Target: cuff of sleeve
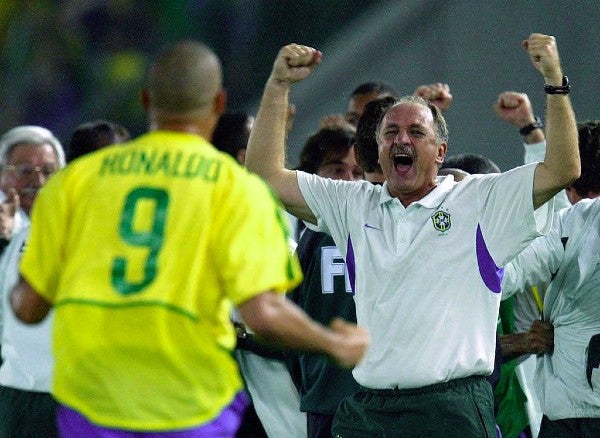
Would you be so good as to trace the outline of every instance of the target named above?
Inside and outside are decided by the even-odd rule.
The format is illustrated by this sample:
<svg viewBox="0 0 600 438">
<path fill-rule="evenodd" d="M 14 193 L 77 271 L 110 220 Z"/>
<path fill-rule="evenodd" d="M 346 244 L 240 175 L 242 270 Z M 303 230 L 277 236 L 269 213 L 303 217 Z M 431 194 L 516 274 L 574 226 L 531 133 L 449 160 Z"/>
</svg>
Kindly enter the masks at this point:
<svg viewBox="0 0 600 438">
<path fill-rule="evenodd" d="M 523 143 L 524 147 L 524 163 L 529 164 L 534 162 L 538 162 L 543 160 L 545 155 L 546 149 L 546 140 L 538 143 L 530 143 L 532 144 Z"/>
</svg>

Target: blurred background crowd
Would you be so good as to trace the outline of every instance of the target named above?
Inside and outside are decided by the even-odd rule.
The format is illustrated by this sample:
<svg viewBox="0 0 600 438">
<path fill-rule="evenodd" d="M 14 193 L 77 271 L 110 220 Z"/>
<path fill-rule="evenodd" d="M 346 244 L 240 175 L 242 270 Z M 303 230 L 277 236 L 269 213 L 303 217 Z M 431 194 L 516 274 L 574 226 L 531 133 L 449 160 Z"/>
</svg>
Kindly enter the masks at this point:
<svg viewBox="0 0 600 438">
<path fill-rule="evenodd" d="M 270 63 L 288 33 L 302 35 L 305 44 L 323 41 L 334 30 L 357 13 L 363 1 L 330 1 L 326 2 L 171 0 L 1 0 L 0 4 L 1 78 L 1 93 L 0 132 L 24 122 L 46 126 L 61 137 L 67 136 L 76 123 L 101 116 L 123 122 L 135 134 L 145 130 L 145 118 L 139 103 L 139 93 L 149 58 L 161 47 L 181 38 L 196 38 L 207 42 L 220 56 L 224 63 L 225 79 L 230 105 L 243 105 L 257 96 L 271 67 Z M 328 10 L 333 11 L 327 19 L 311 20 L 310 26 L 304 26 L 307 19 Z"/>
<path fill-rule="evenodd" d="M 561 53 L 570 55 L 562 64 L 573 85 L 573 100 L 578 119 L 597 118 L 596 91 L 600 88 L 599 35 L 600 12 L 596 0 L 554 2 L 538 1 L 485 2 L 450 0 L 325 0 L 0 0 L 0 132 L 23 123 L 45 126 L 64 141 L 78 123 L 100 117 L 120 122 L 135 135 L 145 131 L 145 118 L 138 98 L 149 57 L 164 45 L 182 38 L 198 38 L 212 47 L 223 61 L 225 84 L 228 91 L 228 109 L 254 112 L 277 49 L 290 42 L 312 45 L 324 51 L 324 62 L 311 81 L 296 88 L 291 98 L 299 109 L 290 139 L 292 165 L 305 137 L 316 129 L 322 114 L 342 112 L 351 89 L 365 80 L 384 80 L 404 94 L 410 94 L 418 84 L 437 82 L 449 83 L 454 97 L 453 109 L 448 114 L 451 152 L 481 153 L 490 157 L 505 170 L 523 161 L 518 154 L 495 147 L 500 138 L 503 144 L 520 139 L 490 111 L 495 97 L 504 90 L 528 92 L 537 112 L 543 117 L 543 93 L 531 68 L 516 55 L 519 42 L 533 31 L 556 35 Z"/>
</svg>

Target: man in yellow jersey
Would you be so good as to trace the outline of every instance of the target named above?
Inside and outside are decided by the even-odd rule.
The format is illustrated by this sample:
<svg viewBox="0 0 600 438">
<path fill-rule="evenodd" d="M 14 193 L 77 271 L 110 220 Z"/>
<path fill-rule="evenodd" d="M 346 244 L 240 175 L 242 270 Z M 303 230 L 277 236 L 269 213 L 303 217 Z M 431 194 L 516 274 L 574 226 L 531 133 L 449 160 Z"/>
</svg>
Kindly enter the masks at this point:
<svg viewBox="0 0 600 438">
<path fill-rule="evenodd" d="M 230 304 L 237 305 L 245 322 L 264 340 L 284 347 L 325 353 L 341 366 L 353 367 L 365 351 L 369 340 L 365 330 L 339 320 L 327 328 L 313 322 L 281 294 L 301 280 L 298 262 L 289 253 L 284 214 L 264 183 L 207 142 L 226 103 L 219 60 L 208 47 L 194 41 L 182 41 L 162 52 L 151 66 L 142 99 L 149 116 L 150 132 L 129 142 L 126 147 L 110 147 L 80 159 L 50 179 L 33 208 L 30 240 L 21 264 L 22 279 L 11 294 L 11 304 L 17 316 L 29 324 L 42 320 L 52 305 L 55 309 L 53 348 L 56 364 L 51 392 L 59 403 L 57 421 L 61 436 L 233 437 L 246 403 L 242 384 L 232 353 L 236 337 L 229 321 Z"/>
</svg>

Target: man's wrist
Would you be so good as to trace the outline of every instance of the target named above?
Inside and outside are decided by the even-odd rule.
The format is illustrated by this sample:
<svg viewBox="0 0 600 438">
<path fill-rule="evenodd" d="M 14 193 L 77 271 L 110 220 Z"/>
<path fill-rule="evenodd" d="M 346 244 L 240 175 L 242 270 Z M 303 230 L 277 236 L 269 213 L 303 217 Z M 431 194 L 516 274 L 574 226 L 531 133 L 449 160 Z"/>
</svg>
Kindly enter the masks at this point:
<svg viewBox="0 0 600 438">
<path fill-rule="evenodd" d="M 542 129 L 543 127 L 543 123 L 542 121 L 539 117 L 535 116 L 534 121 L 524 126 L 519 129 L 519 133 L 523 136 L 527 136 L 533 131 L 537 129 Z"/>
<path fill-rule="evenodd" d="M 282 80 L 271 76 L 267 81 L 267 84 L 266 84 L 268 88 L 276 88 L 281 90 L 282 91 L 287 91 L 290 89 L 291 85 L 292 84 L 288 81 Z"/>
<path fill-rule="evenodd" d="M 555 85 L 548 83 L 544 83 L 544 90 L 546 94 L 555 95 L 565 95 L 570 93 L 571 87 L 569 82 L 568 77 L 563 75 L 562 78 L 561 85 Z"/>
</svg>

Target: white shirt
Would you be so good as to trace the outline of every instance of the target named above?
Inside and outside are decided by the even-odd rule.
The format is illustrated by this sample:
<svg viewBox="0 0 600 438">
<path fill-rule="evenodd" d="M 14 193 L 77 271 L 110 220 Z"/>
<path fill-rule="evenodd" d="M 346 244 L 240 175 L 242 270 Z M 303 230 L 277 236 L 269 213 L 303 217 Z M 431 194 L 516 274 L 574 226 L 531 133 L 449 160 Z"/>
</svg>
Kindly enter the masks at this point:
<svg viewBox="0 0 600 438">
<path fill-rule="evenodd" d="M 516 293 L 531 285 L 549 283 L 544 300 L 544 316 L 554 327 L 554 348 L 552 353 L 538 356 L 534 383 L 542 411 L 552 420 L 571 418 L 600 417 L 600 371 L 597 366 L 587 370 L 588 348 L 592 336 L 600 334 L 600 198 L 582 200 L 571 207 L 556 213 L 551 232 L 547 235 L 539 238 L 507 265 L 503 282 L 504 294 Z M 591 373 L 589 382 L 587 371 Z"/>
<path fill-rule="evenodd" d="M 52 371 L 54 361 L 51 352 L 51 331 L 53 316 L 53 311 L 40 323 L 33 325 L 24 324 L 16 318 L 9 303 L 9 295 L 13 287 L 18 281 L 18 267 L 26 240 L 29 234 L 29 229 L 27 226 L 23 231 L 13 236 L 3 255 L 0 259 L 0 297 L 4 309 L 3 313 L 4 319 L 1 348 L 3 362 L 0 368 L 0 385 L 29 391 L 50 392 Z"/>
<path fill-rule="evenodd" d="M 457 184 L 451 176 L 438 178 L 438 186 L 422 199 L 405 208 L 398 199 L 390 197 L 387 187 L 355 182 L 335 181 L 298 171 L 298 182 L 304 198 L 318 221 L 318 229 L 331 235 L 346 261 L 355 295 L 358 323 L 369 330 L 372 342 L 364 358 L 353 371 L 355 379 L 363 386 L 373 388 L 406 388 L 419 387 L 474 375 L 489 375 L 493 370 L 496 328 L 500 298 L 501 267 L 522 250 L 536 237 L 550 228 L 552 211 L 546 205 L 533 212 L 532 190 L 535 165 L 517 168 L 503 174 L 469 176 Z"/>
<path fill-rule="evenodd" d="M 29 227 L 30 221 L 28 216 L 25 211 L 19 208 L 16 212 L 14 220 L 14 224 L 13 229 L 11 232 L 11 238 L 21 233 L 24 229 Z M 0 300 L 0 332 L 1 334 L 3 323 L 4 317 L 4 313 L 9 311 L 6 306 L 3 300 Z M 0 204 L 6 197 L 6 195 L 0 191 Z M 5 253 L 8 249 L 8 245 L 5 249 Z M 2 275 L 2 271 L 0 271 L 0 276 Z"/>
<path fill-rule="evenodd" d="M 541 307 L 547 285 L 544 284 L 532 285 L 532 286 L 522 293 L 519 293 L 514 296 L 514 317 L 515 331 L 518 333 L 524 333 L 528 331 L 533 321 L 541 319 Z M 530 144 L 524 143 L 524 163 L 529 164 L 543 161 L 546 153 L 546 142 L 545 141 Z M 554 212 L 572 206 L 567 197 L 565 190 L 562 190 L 554 196 Z"/>
</svg>

